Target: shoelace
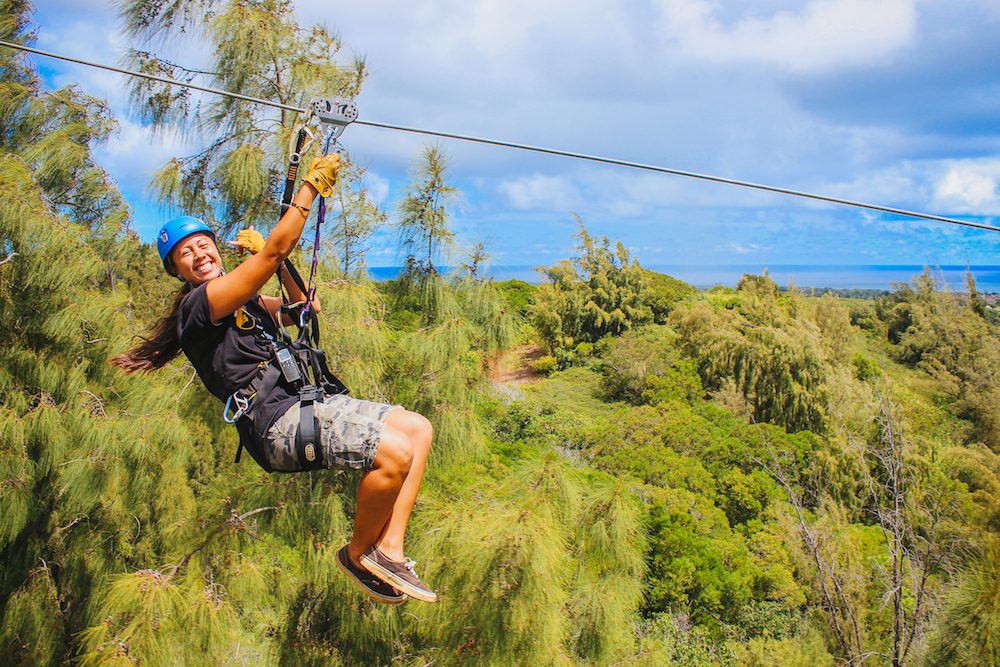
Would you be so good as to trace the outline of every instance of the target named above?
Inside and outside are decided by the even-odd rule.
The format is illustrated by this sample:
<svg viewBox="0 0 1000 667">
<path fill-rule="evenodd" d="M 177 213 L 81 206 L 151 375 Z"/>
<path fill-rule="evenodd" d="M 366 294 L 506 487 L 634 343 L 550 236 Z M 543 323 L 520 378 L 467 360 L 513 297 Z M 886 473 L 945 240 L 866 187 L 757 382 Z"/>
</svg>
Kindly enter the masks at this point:
<svg viewBox="0 0 1000 667">
<path fill-rule="evenodd" d="M 404 561 L 404 567 L 408 570 L 415 576 L 417 576 L 415 569 L 416 561 L 412 559 L 408 558 Z"/>
</svg>

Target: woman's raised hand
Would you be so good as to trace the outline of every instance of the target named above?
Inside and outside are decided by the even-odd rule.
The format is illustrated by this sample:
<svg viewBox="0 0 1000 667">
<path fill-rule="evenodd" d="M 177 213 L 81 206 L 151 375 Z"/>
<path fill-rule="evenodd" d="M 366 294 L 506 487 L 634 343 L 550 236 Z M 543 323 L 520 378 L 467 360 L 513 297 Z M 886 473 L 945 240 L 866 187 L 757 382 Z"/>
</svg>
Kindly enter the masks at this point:
<svg viewBox="0 0 1000 667">
<path fill-rule="evenodd" d="M 305 177 L 305 181 L 310 183 L 316 187 L 322 197 L 329 197 L 332 193 L 333 186 L 336 182 L 340 167 L 340 156 L 336 152 L 313 159 L 309 171 Z"/>
</svg>

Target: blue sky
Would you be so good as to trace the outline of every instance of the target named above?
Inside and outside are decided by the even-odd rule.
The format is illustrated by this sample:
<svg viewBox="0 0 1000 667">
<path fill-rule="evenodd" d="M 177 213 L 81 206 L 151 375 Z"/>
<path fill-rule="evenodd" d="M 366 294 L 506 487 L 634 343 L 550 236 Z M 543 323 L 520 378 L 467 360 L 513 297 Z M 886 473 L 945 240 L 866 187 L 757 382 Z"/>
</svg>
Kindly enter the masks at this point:
<svg viewBox="0 0 1000 667">
<path fill-rule="evenodd" d="M 620 4 L 587 0 L 427 0 L 419 3 L 299 1 L 294 4 L 301 23 L 323 22 L 341 34 L 347 54 L 365 55 L 371 73 L 358 103 L 363 118 L 606 155 L 1000 225 L 1000 4 L 993 0 L 757 0 L 737 3 L 718 0 L 645 0 Z M 643 264 L 999 264 L 1000 233 L 971 230 L 684 179 L 442 140 L 451 161 L 451 177 L 464 193 L 452 224 L 465 248 L 484 239 L 496 264 L 545 264 L 572 255 L 575 210 L 592 231 L 624 242 Z M 36 57 L 49 85 L 80 84 L 87 92 L 110 100 L 121 128 L 98 155 L 134 208 L 136 229 L 150 240 L 162 218 L 144 192 L 150 175 L 171 156 L 191 151 L 177 140 L 155 139 L 128 114 L 123 76 Z M 37 47 L 116 64 L 127 46 L 111 2 L 92 0 L 37 0 Z M 372 192 L 391 213 L 407 181 L 408 170 L 428 139 L 353 125 L 343 136 L 354 158 L 368 166 Z M 398 264 L 397 248 L 390 234 L 381 235 L 369 255 L 371 266 Z M 196 41 L 183 52 L 189 66 L 201 65 Z"/>
</svg>

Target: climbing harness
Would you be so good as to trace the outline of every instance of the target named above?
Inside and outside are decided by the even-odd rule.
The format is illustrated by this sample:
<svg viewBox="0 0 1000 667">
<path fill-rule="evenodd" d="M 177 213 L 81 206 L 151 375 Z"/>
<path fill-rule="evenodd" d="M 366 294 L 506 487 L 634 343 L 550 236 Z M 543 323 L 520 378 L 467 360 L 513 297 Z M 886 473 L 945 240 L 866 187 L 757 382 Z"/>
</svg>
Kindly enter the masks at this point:
<svg viewBox="0 0 1000 667">
<path fill-rule="evenodd" d="M 296 455 L 302 471 L 325 467 L 320 443 L 321 427 L 313 406 L 329 395 L 349 393 L 347 387 L 329 370 L 325 354 L 319 347 L 319 330 L 317 314 L 311 305 L 315 297 L 321 233 L 326 214 L 326 199 L 320 196 L 309 276 L 306 282 L 287 258 L 279 269 L 279 283 L 282 300 L 278 318 L 278 337 L 272 336 L 257 323 L 260 333 L 270 341 L 273 353 L 272 359 L 264 364 L 249 384 L 230 396 L 224 409 L 224 420 L 236 424 L 241 436 L 235 461 L 239 463 L 244 446 L 263 441 L 267 424 L 256 423 L 254 405 L 261 405 L 281 379 L 298 392 L 300 413 L 295 442 Z M 294 205 L 292 199 L 302 157 L 311 147 L 316 135 L 309 125 L 314 121 L 318 122 L 320 134 L 327 136 L 322 154 L 342 150 L 337 141 L 346 127 L 359 116 L 356 104 L 334 99 L 316 98 L 310 104 L 308 117 L 296 135 L 288 166 L 281 204 L 281 214 Z M 281 271 L 286 271 L 305 298 L 302 302 L 292 303 L 282 284 Z M 251 448 L 251 453 L 260 465 L 270 471 L 266 458 Z M 284 324 L 285 317 L 299 327 L 298 335 L 293 337 Z"/>
</svg>

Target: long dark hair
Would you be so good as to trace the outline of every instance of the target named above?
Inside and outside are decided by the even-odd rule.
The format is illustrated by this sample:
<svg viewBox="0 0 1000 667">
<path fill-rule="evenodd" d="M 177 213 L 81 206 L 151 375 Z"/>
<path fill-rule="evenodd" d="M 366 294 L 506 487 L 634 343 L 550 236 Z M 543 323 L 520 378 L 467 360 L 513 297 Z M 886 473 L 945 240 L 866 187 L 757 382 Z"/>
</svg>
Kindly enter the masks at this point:
<svg viewBox="0 0 1000 667">
<path fill-rule="evenodd" d="M 183 287 L 176 293 L 170 311 L 154 324 L 150 337 L 139 337 L 142 341 L 125 353 L 111 358 L 111 364 L 119 367 L 128 373 L 147 372 L 161 368 L 177 356 L 181 350 L 177 330 L 178 312 L 183 298 L 193 289 L 191 283 L 185 283 Z"/>
</svg>

